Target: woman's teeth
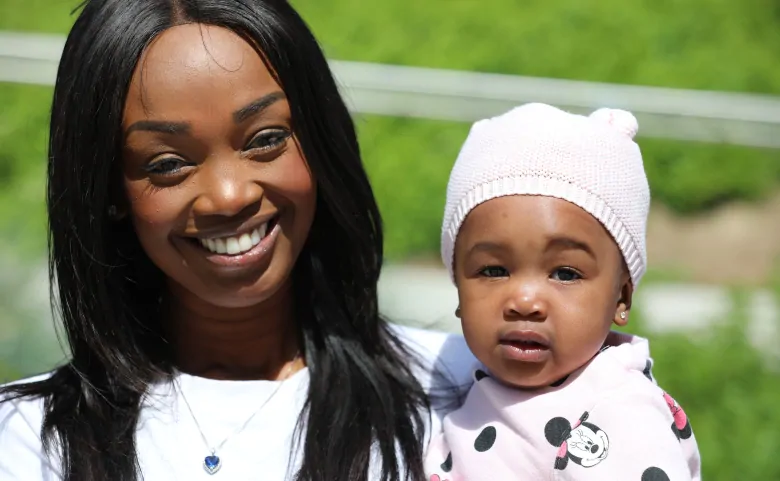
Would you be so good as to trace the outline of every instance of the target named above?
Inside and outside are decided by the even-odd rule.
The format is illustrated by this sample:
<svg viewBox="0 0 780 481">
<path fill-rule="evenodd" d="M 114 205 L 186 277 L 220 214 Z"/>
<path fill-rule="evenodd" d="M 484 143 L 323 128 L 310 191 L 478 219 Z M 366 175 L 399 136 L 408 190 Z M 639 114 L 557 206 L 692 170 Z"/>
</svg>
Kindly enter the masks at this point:
<svg viewBox="0 0 780 481">
<path fill-rule="evenodd" d="M 244 253 L 249 251 L 257 245 L 266 235 L 268 224 L 267 222 L 247 234 L 245 233 L 239 236 L 235 236 L 209 239 L 200 239 L 201 246 L 214 253 L 220 254 L 235 255 Z"/>
</svg>

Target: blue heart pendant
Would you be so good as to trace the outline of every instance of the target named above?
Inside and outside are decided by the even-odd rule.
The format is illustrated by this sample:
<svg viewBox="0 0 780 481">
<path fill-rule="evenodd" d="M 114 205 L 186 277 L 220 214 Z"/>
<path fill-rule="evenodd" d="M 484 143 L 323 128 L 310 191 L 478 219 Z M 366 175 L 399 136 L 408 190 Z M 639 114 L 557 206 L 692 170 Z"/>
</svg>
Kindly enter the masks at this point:
<svg viewBox="0 0 780 481">
<path fill-rule="evenodd" d="M 212 475 L 219 471 L 221 467 L 221 462 L 219 457 L 212 454 L 212 455 L 205 457 L 204 461 L 203 466 L 205 470 L 208 474 Z"/>
</svg>

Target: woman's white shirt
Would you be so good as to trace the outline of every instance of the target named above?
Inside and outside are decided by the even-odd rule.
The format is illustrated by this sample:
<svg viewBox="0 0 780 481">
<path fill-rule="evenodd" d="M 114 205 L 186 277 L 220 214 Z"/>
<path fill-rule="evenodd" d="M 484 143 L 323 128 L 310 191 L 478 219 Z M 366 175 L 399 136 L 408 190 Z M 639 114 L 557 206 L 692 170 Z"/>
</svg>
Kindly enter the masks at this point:
<svg viewBox="0 0 780 481">
<path fill-rule="evenodd" d="M 309 371 L 304 368 L 285 381 L 219 381 L 182 374 L 174 384 L 168 382 L 152 385 L 143 403 L 136 434 L 138 456 L 144 480 L 217 481 L 221 479 L 235 481 L 290 480 L 300 465 L 301 446 L 293 444 L 295 430 L 308 391 Z M 475 362 L 462 336 L 397 326 L 393 326 L 398 335 L 422 360 L 424 367 L 414 370 L 425 391 L 435 394 L 434 409 L 426 430 L 426 442 L 440 430 L 442 417 L 457 406 L 457 396 L 467 390 L 471 382 L 470 372 Z M 40 435 L 43 416 L 43 400 L 15 400 L 0 403 L 0 481 L 59 481 L 61 477 L 57 453 L 51 458 L 43 452 Z M 203 466 L 204 459 L 210 453 L 180 393 L 183 392 L 209 444 L 216 445 L 229 438 L 217 454 L 220 458 L 221 468 L 215 475 L 208 474 Z M 274 395 L 242 431 L 234 434 L 268 397 Z M 372 462 L 372 471 L 378 469 L 380 463 Z"/>
</svg>

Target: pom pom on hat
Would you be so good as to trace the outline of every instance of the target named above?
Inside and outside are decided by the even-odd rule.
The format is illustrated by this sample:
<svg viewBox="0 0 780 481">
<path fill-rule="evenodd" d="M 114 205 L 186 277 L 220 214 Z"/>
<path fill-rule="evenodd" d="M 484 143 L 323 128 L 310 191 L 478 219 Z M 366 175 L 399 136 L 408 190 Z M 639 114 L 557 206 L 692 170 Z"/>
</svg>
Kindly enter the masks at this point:
<svg viewBox="0 0 780 481">
<path fill-rule="evenodd" d="M 602 108 L 593 112 L 589 117 L 596 120 L 602 121 L 612 126 L 632 139 L 635 137 L 638 132 L 638 123 L 634 115 L 627 111 L 616 109 Z"/>
<path fill-rule="evenodd" d="M 509 195 L 542 195 L 564 199 L 582 208 L 602 223 L 618 245 L 634 284 L 638 284 L 646 269 L 647 262 L 645 237 L 650 195 L 640 150 L 633 140 L 638 131 L 637 119 L 629 112 L 615 109 L 600 109 L 587 116 L 571 114 L 545 104 L 533 103 L 517 107 L 499 116 L 478 121 L 472 127 L 459 153 L 449 179 L 441 240 L 442 259 L 454 280 L 453 265 L 454 248 L 459 229 L 469 212 L 478 205 L 494 198 Z"/>
</svg>

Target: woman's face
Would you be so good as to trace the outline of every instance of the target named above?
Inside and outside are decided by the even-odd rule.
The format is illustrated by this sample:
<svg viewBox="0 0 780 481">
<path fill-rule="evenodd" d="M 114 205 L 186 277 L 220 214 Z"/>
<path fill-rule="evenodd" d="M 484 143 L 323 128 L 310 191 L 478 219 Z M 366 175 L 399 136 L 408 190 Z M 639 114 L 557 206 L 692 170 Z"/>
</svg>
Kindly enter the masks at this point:
<svg viewBox="0 0 780 481">
<path fill-rule="evenodd" d="M 190 24 L 170 28 L 151 43 L 139 62 L 130 84 L 123 119 L 124 142 L 122 160 L 123 180 L 127 201 L 125 210 L 147 255 L 166 275 L 175 294 L 190 295 L 217 307 L 247 307 L 266 301 L 286 283 L 305 242 L 315 213 L 316 185 L 294 135 L 288 101 L 255 49 L 233 32 L 220 27 Z"/>
</svg>

